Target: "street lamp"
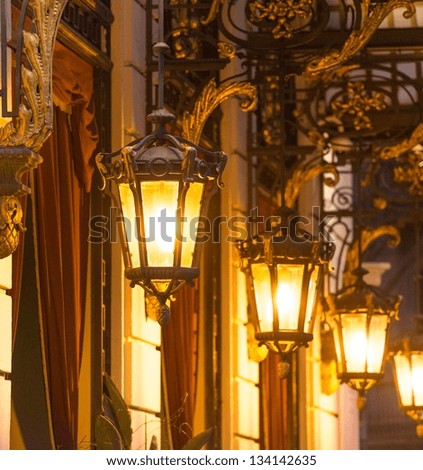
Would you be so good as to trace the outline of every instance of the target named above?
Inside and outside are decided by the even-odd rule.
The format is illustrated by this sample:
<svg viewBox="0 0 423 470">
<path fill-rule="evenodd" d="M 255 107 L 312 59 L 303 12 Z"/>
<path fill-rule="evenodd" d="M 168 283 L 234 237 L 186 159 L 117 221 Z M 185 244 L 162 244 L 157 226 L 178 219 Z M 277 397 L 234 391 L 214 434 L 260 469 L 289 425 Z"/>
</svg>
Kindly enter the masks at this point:
<svg viewBox="0 0 423 470">
<path fill-rule="evenodd" d="M 387 297 L 380 289 L 366 284 L 362 278 L 368 272 L 360 268 L 352 272 L 358 277 L 356 283 L 341 290 L 334 298 L 334 311 L 329 314 L 328 321 L 333 331 L 337 363 L 337 374 L 340 381 L 347 384 L 359 393 L 357 404 L 360 410 L 365 404 L 364 394 L 383 377 L 387 351 L 389 329 L 392 319 L 397 321 L 400 297 Z"/>
<path fill-rule="evenodd" d="M 263 235 L 240 243 L 239 247 L 243 270 L 247 277 L 247 284 L 256 330 L 255 338 L 267 346 L 269 350 L 278 352 L 284 364 L 287 356 L 301 346 L 306 346 L 314 338 L 312 333 L 318 300 L 321 291 L 324 267 L 330 260 L 333 254 L 333 244 L 315 238 L 309 233 L 296 226 L 296 219 L 289 209 L 283 208 L 280 213 L 281 223 Z M 286 373 L 288 367 L 282 367 Z"/>
<path fill-rule="evenodd" d="M 169 48 L 163 41 L 163 1 L 159 1 L 159 41 L 152 48 L 158 56 L 158 108 L 146 118 L 156 126 L 153 133 L 141 139 L 137 139 L 116 152 L 98 154 L 96 161 L 104 181 L 104 188 L 109 181 L 112 185 L 112 194 L 119 212 L 120 239 L 122 247 L 126 278 L 131 281 L 131 286 L 139 285 L 146 290 L 147 314 L 164 326 L 168 321 L 170 313 L 167 300 L 186 283 L 191 283 L 199 274 L 198 268 L 201 240 L 197 228 L 204 228 L 207 205 L 214 191 L 221 186 L 220 179 L 228 157 L 221 151 L 211 152 L 183 138 L 168 133 L 165 126 L 175 118 L 164 109 L 164 54 Z"/>
<path fill-rule="evenodd" d="M 392 350 L 396 387 L 401 407 L 405 413 L 418 423 L 416 428 L 418 437 L 423 438 L 423 315 L 415 315 L 415 322 L 413 330 L 409 332 L 402 337 L 393 345 Z"/>
</svg>

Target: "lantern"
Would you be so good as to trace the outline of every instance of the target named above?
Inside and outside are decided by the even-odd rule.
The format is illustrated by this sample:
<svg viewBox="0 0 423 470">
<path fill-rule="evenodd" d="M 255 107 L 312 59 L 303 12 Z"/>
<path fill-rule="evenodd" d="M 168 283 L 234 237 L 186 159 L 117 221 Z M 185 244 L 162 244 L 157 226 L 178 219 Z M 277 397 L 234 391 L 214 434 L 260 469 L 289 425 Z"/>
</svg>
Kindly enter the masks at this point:
<svg viewBox="0 0 423 470">
<path fill-rule="evenodd" d="M 133 142 L 117 152 L 109 154 L 104 153 L 97 155 L 97 164 L 105 182 L 110 181 L 114 187 L 112 191 L 119 214 L 118 218 L 126 278 L 130 280 L 132 286 L 139 284 L 147 291 L 147 305 L 151 306 L 159 323 L 164 324 L 168 321 L 169 312 L 165 302 L 186 283 L 191 283 L 199 274 L 198 264 L 201 245 L 198 241 L 198 227 L 206 213 L 208 202 L 215 189 L 220 186 L 220 178 L 226 163 L 226 155 L 222 152 L 211 152 L 201 148 L 182 138 L 173 136 L 165 131 L 164 123 L 173 117 L 162 109 L 153 113 L 150 118 L 158 124 L 156 132 L 142 139 Z"/>
<path fill-rule="evenodd" d="M 347 287 L 335 296 L 334 310 L 329 317 L 329 322 L 333 331 L 337 361 L 337 373 L 341 383 L 346 383 L 351 387 L 359 392 L 358 407 L 362 408 L 365 402 L 364 395 L 379 380 L 383 377 L 387 351 L 389 329 L 392 319 L 398 319 L 400 297 L 387 297 L 378 289 L 365 283 L 362 278 L 368 272 L 364 270 L 355 271 L 359 276 L 358 282 L 354 285 Z"/>
<path fill-rule="evenodd" d="M 423 315 L 417 315 L 415 318 L 415 325 L 414 329 L 406 334 L 395 343 L 391 351 L 393 358 L 396 387 L 400 405 L 405 413 L 417 422 L 417 432 L 418 436 L 423 438 Z"/>
<path fill-rule="evenodd" d="M 255 338 L 266 345 L 269 349 L 278 352 L 283 359 L 299 347 L 307 345 L 313 338 L 312 333 L 318 297 L 322 288 L 323 269 L 333 255 L 333 244 L 316 239 L 311 234 L 294 226 L 293 222 L 294 218 L 289 218 L 287 222 L 273 228 L 272 232 L 256 238 L 242 242 L 239 247 L 243 270 L 246 274 L 251 304 L 255 319 L 256 332 Z"/>
</svg>

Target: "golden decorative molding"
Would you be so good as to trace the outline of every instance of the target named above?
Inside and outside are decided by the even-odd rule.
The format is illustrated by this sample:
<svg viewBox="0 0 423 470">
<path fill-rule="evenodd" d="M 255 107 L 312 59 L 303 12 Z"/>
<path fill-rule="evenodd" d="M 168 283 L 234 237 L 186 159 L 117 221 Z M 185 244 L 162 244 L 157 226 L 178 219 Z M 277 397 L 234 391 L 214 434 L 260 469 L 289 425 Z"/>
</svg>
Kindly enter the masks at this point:
<svg viewBox="0 0 423 470">
<path fill-rule="evenodd" d="M 315 78 L 325 70 L 338 66 L 350 59 L 366 45 L 384 19 L 394 10 L 398 8 L 404 8 L 405 10 L 403 14 L 404 18 L 411 18 L 416 12 L 415 6 L 412 0 L 389 0 L 385 2 L 376 2 L 373 0 L 363 0 L 360 2 L 360 12 L 355 14 L 360 18 L 360 24 L 354 28 L 341 49 L 332 51 L 327 55 L 315 58 L 308 63 L 305 69 L 306 75 L 310 78 Z"/>
<path fill-rule="evenodd" d="M 218 41 L 218 50 L 221 55 L 231 60 L 235 57 L 236 50 L 234 46 L 232 44 L 225 42 L 220 41 L 219 43 Z"/>
<path fill-rule="evenodd" d="M 202 18 L 201 20 L 201 24 L 206 25 L 210 24 L 216 17 L 219 11 L 225 0 L 213 0 L 210 10 L 206 18 Z"/>
<path fill-rule="evenodd" d="M 361 233 L 361 251 L 363 254 L 375 240 L 384 236 L 389 236 L 388 247 L 393 248 L 398 246 L 401 239 L 399 229 L 392 225 L 383 225 L 378 227 L 370 229 L 363 229 Z M 358 240 L 354 240 L 347 252 L 344 270 L 342 279 L 344 288 L 354 284 L 357 278 L 354 272 L 360 265 L 360 249 Z"/>
<path fill-rule="evenodd" d="M 407 161 L 402 165 L 394 168 L 393 173 L 394 180 L 396 183 L 408 185 L 408 191 L 410 195 L 419 197 L 419 198 L 423 197 L 423 149 L 421 150 L 413 150 L 407 153 Z"/>
<path fill-rule="evenodd" d="M 5 258 L 13 253 L 16 249 L 19 243 L 20 233 L 26 231 L 22 223 L 23 211 L 19 199 L 13 196 L 0 196 L 0 259 Z"/>
<path fill-rule="evenodd" d="M 377 148 L 373 151 L 377 156 L 385 160 L 398 157 L 402 154 L 412 150 L 415 147 L 423 142 L 423 121 L 415 128 L 410 137 L 403 140 L 399 143 L 388 147 L 381 148 Z"/>
<path fill-rule="evenodd" d="M 241 109 L 245 112 L 250 111 L 255 107 L 257 98 L 257 92 L 255 87 L 247 82 L 242 82 L 228 83 L 217 87 L 214 79 L 212 79 L 205 86 L 199 96 L 192 112 L 185 111 L 182 121 L 183 137 L 196 144 L 199 143 L 204 125 L 214 110 L 223 102 L 229 98 L 235 96 L 239 96 L 244 97 L 241 102 Z"/>
<path fill-rule="evenodd" d="M 261 345 L 260 346 L 260 342 L 256 339 L 255 340 L 255 335 L 256 331 L 252 323 L 248 323 L 244 326 L 246 326 L 247 332 L 247 348 L 249 361 L 250 360 L 258 363 L 263 361 L 267 356 L 269 351 L 265 344 Z"/>
<path fill-rule="evenodd" d="M 26 146 L 35 152 L 39 150 L 51 132 L 53 123 L 52 78 L 52 64 L 54 47 L 59 21 L 67 0 L 30 0 L 29 7 L 33 13 L 32 23 L 35 29 L 31 32 L 23 31 L 23 45 L 22 52 L 26 59 L 21 68 L 23 102 L 19 105 L 19 116 L 13 119 L 0 129 L 0 146 Z"/>
<path fill-rule="evenodd" d="M 292 175 L 288 180 L 285 187 L 285 203 L 287 207 L 293 208 L 301 191 L 306 184 L 314 178 L 320 175 L 325 174 L 323 182 L 326 186 L 335 187 L 339 180 L 339 175 L 335 165 L 327 163 L 323 164 L 320 161 L 307 169 L 307 162 L 298 165 Z"/>
<path fill-rule="evenodd" d="M 307 19 L 311 17 L 313 13 L 313 0 L 300 0 L 293 2 L 288 2 L 285 0 L 273 0 L 269 1 L 263 0 L 256 0 L 250 2 L 248 6 L 250 14 L 248 19 L 253 23 L 257 24 L 262 22 L 273 23 L 272 34 L 275 39 L 279 39 L 283 38 L 288 39 L 292 38 L 294 34 L 294 30 L 293 23 L 300 18 Z"/>
</svg>

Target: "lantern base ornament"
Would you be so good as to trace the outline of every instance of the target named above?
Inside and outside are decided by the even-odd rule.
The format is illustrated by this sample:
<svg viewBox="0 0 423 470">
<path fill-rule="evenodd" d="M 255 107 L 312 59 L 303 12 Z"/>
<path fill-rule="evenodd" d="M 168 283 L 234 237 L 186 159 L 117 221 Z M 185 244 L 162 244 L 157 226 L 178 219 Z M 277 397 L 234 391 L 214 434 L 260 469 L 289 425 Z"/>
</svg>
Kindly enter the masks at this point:
<svg viewBox="0 0 423 470">
<path fill-rule="evenodd" d="M 171 311 L 169 306 L 165 302 L 167 301 L 158 298 L 158 297 L 147 292 L 145 295 L 145 308 L 147 316 L 153 320 L 157 322 L 163 327 L 169 323 Z"/>
<path fill-rule="evenodd" d="M 26 147 L 20 146 L 15 147 L 0 147 L 0 259 L 6 258 L 15 251 L 19 243 L 20 235 L 25 229 L 22 223 L 23 213 L 21 204 L 18 198 L 26 195 L 30 193 L 30 189 L 21 180 L 24 173 L 38 166 L 42 161 L 41 157 Z"/>
</svg>

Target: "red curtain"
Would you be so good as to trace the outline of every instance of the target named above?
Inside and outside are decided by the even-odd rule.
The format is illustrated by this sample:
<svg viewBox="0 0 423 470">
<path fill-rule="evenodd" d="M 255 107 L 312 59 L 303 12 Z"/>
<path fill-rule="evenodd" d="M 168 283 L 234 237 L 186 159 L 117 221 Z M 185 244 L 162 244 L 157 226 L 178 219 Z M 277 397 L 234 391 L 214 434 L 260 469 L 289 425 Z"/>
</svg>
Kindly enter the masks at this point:
<svg viewBox="0 0 423 470">
<path fill-rule="evenodd" d="M 260 364 L 260 397 L 261 417 L 260 421 L 261 435 L 261 448 L 267 450 L 286 449 L 290 449 L 289 434 L 288 389 L 288 379 L 280 379 L 278 371 L 278 366 L 279 358 L 277 354 L 269 353 L 267 358 Z"/>
<path fill-rule="evenodd" d="M 165 398 L 169 412 L 168 418 L 171 430 L 173 449 L 180 449 L 192 436 L 192 429 L 194 416 L 195 402 L 197 355 L 198 309 L 198 302 L 197 289 L 185 285 L 176 296 L 176 300 L 171 305 L 171 320 L 167 326 L 163 328 L 163 335 L 162 348 L 165 378 L 164 382 L 166 386 L 164 392 Z"/>
<path fill-rule="evenodd" d="M 93 169 L 91 158 L 97 144 L 97 133 L 94 120 L 92 99 L 93 85 L 93 68 L 57 42 L 54 59 L 53 79 L 55 96 L 65 112 L 58 108 L 55 109 L 54 131 L 41 150 L 43 162 L 34 174 L 35 243 L 37 268 L 39 280 L 39 298 L 43 345 L 46 363 L 47 381 L 55 446 L 60 449 L 76 449 L 77 443 L 78 384 L 81 360 L 87 278 L 89 194 Z"/>
</svg>

